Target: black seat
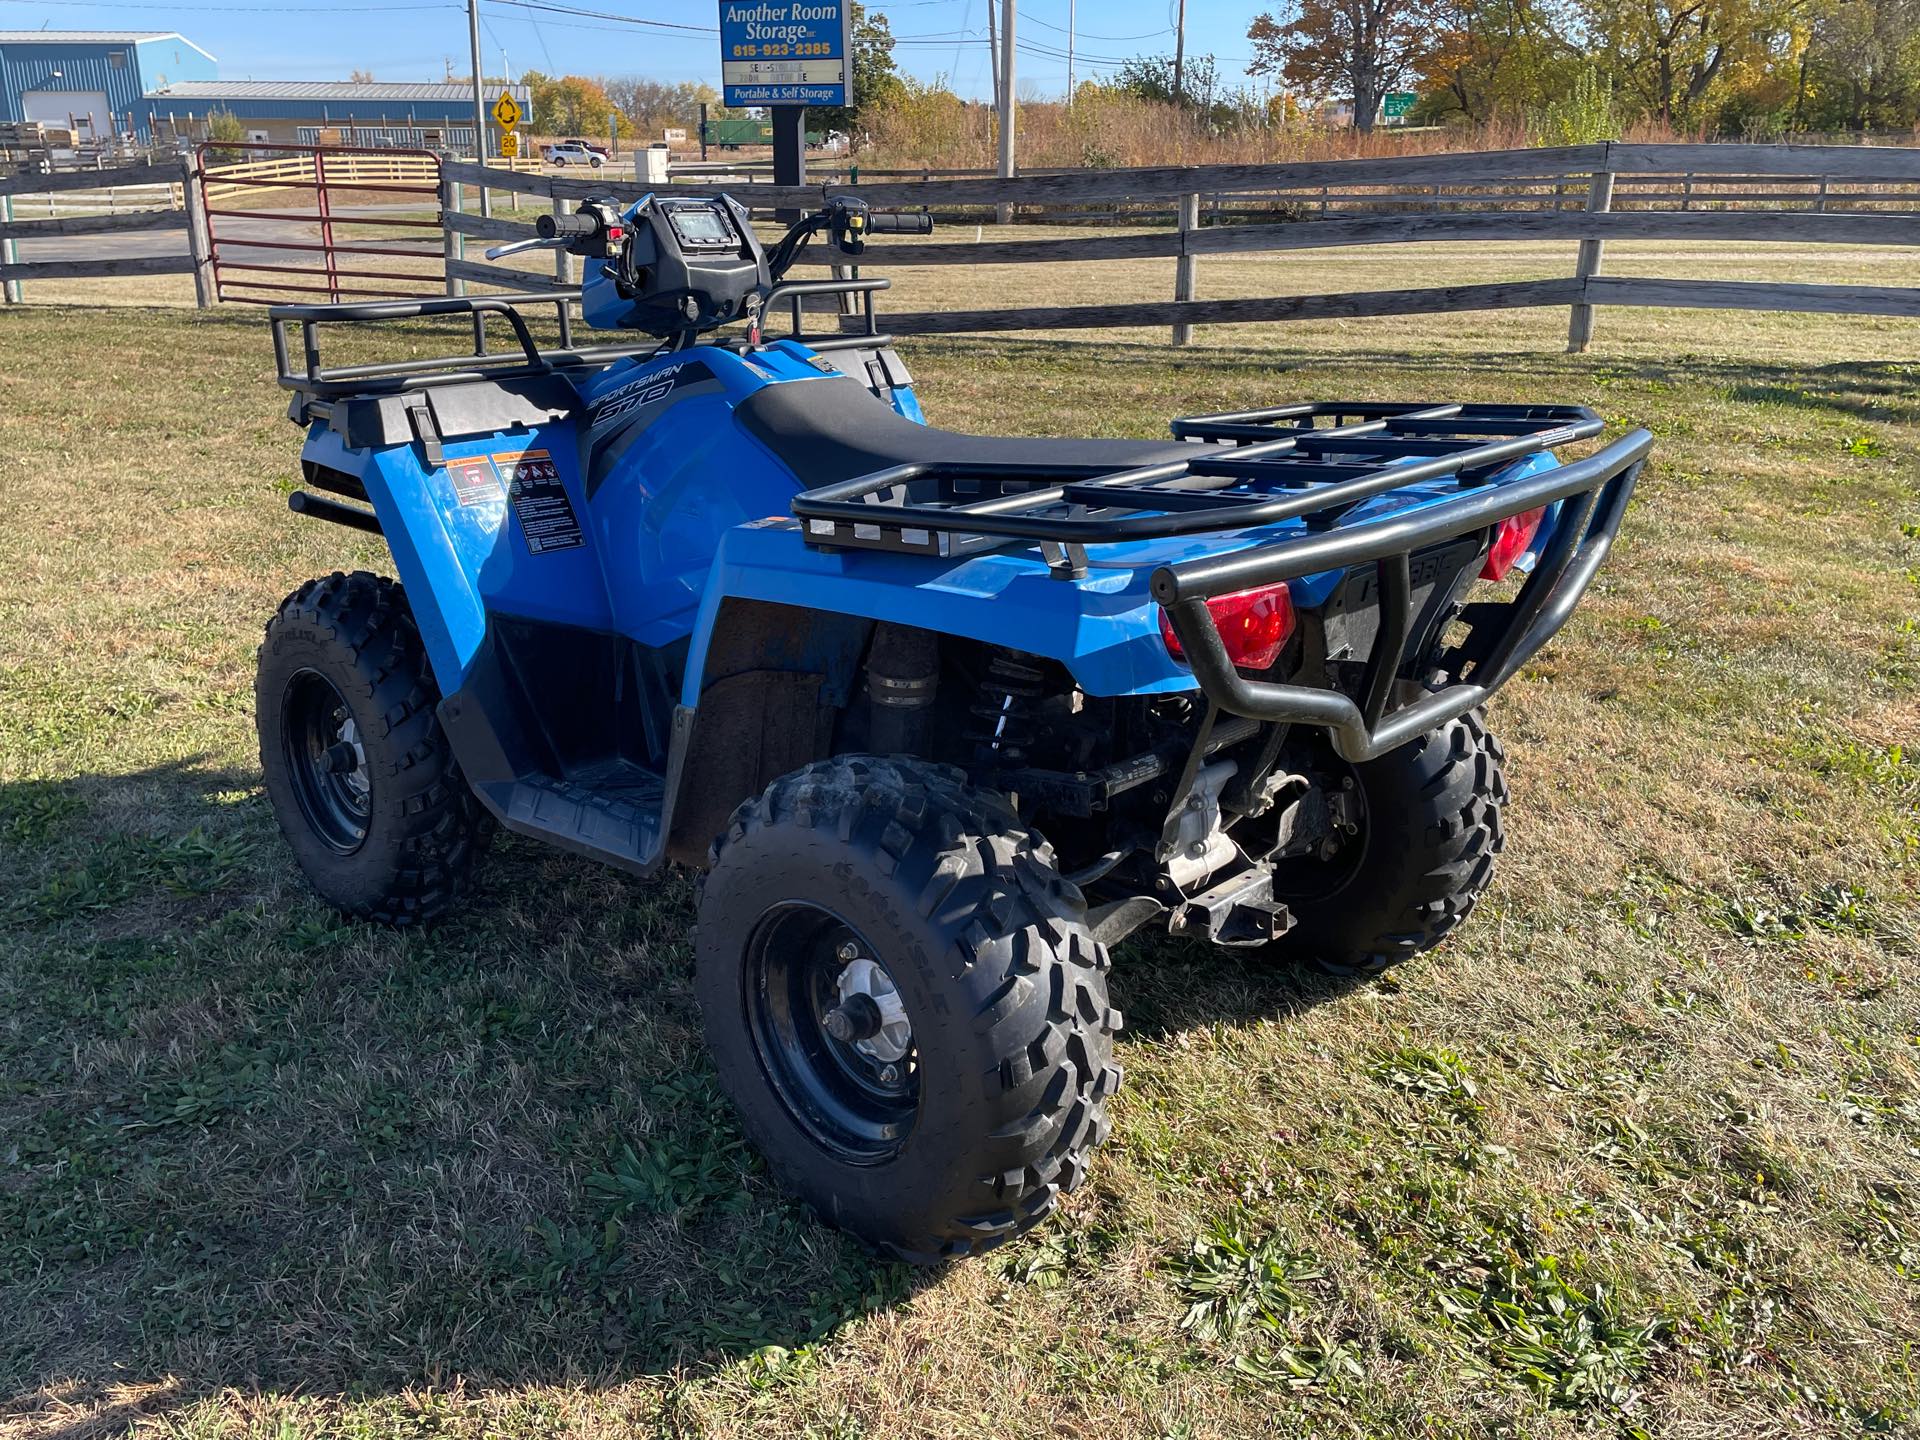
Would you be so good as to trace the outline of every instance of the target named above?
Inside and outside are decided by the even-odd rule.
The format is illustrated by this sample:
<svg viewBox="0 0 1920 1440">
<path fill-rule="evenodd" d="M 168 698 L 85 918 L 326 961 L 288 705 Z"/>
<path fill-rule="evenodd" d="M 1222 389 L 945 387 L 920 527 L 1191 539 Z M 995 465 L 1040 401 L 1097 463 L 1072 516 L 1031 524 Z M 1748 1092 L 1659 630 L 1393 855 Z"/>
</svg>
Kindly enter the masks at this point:
<svg viewBox="0 0 1920 1440">
<path fill-rule="evenodd" d="M 1118 470 L 1170 459 L 1192 458 L 1199 447 L 1170 439 L 1155 441 L 978 436 L 934 428 L 907 420 L 857 382 L 807 381 L 764 386 L 735 409 L 741 425 L 770 449 L 809 490 L 906 463 L 945 462 L 1082 465 L 1103 470 Z"/>
</svg>

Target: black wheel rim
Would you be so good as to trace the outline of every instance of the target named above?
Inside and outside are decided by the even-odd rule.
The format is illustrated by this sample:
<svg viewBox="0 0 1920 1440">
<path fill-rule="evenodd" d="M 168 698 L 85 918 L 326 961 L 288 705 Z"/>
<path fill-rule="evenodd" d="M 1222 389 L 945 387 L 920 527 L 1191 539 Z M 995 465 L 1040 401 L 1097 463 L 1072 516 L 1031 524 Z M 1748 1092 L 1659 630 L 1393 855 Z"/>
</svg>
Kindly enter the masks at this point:
<svg viewBox="0 0 1920 1440">
<path fill-rule="evenodd" d="M 371 815 L 371 784 L 363 750 L 349 706 L 332 682 L 314 670 L 301 670 L 289 682 L 283 703 L 281 731 L 288 771 L 300 810 L 312 832 L 337 853 L 351 854 L 366 841 Z"/>
<path fill-rule="evenodd" d="M 795 901 L 775 907 L 762 916 L 749 941 L 743 975 L 743 998 L 749 1030 L 768 1084 L 790 1117 L 817 1145 L 845 1163 L 872 1165 L 890 1159 L 905 1143 L 917 1118 L 920 1096 L 919 1056 L 908 1025 L 904 1053 L 892 1058 L 901 1038 L 899 1029 L 856 1043 L 829 1033 L 828 1015 L 846 999 L 843 989 L 850 964 L 873 989 L 892 986 L 892 976 L 866 939 L 830 911 Z"/>
</svg>

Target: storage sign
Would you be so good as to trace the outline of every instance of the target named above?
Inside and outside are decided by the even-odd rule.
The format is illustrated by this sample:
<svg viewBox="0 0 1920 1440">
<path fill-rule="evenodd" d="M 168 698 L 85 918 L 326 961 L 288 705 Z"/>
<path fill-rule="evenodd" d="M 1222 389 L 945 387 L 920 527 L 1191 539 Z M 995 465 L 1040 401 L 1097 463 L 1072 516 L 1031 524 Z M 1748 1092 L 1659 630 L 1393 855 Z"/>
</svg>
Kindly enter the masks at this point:
<svg viewBox="0 0 1920 1440">
<path fill-rule="evenodd" d="M 851 0 L 720 0 L 723 101 L 729 107 L 776 105 L 847 106 L 853 103 L 851 65 Z"/>
</svg>

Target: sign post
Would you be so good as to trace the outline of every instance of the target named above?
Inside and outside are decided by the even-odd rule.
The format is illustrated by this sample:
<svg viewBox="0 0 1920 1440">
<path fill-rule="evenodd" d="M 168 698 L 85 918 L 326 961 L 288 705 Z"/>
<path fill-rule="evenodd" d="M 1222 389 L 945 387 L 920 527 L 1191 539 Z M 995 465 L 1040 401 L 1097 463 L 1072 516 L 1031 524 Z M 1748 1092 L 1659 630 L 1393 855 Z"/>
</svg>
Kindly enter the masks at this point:
<svg viewBox="0 0 1920 1440">
<path fill-rule="evenodd" d="M 518 158 L 520 147 L 520 140 L 516 128 L 523 116 L 522 108 L 509 91 L 503 90 L 496 99 L 491 112 L 494 119 L 501 129 L 498 152 L 502 157 L 511 160 Z"/>
<path fill-rule="evenodd" d="M 767 107 L 773 125 L 774 183 L 797 186 L 805 181 L 805 111 L 807 106 L 846 107 L 853 103 L 852 62 L 852 0 L 719 0 L 723 100 L 728 107 Z M 798 218 L 784 211 L 779 218 Z"/>
<path fill-rule="evenodd" d="M 1393 122 L 1403 122 L 1413 109 L 1418 97 L 1415 92 L 1390 92 L 1384 95 L 1382 102 L 1383 119 Z"/>
</svg>

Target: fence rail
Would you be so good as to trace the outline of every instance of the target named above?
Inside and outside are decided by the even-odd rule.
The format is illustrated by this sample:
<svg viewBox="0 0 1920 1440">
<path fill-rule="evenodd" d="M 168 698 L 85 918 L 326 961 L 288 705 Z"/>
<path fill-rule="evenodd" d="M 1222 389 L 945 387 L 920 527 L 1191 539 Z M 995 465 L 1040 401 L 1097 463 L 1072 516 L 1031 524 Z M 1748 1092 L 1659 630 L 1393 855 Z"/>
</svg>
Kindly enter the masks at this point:
<svg viewBox="0 0 1920 1440">
<path fill-rule="evenodd" d="M 757 211 L 814 207 L 839 194 L 886 206 L 957 209 L 1011 206 L 1057 219 L 1103 203 L 1123 212 L 1174 201 L 1177 227 L 1114 235 L 886 244 L 889 265 L 1023 265 L 1165 258 L 1176 261 L 1172 301 L 890 313 L 888 330 L 908 334 L 1170 326 L 1176 343 L 1187 343 L 1194 325 L 1567 306 L 1570 350 L 1588 347 L 1596 307 L 1614 305 L 1920 316 L 1920 289 L 1603 276 L 1607 240 L 1683 240 L 1752 244 L 1920 245 L 1920 148 L 1603 143 L 1559 148 L 1266 165 L 1216 165 L 859 183 L 834 177 L 813 185 L 729 184 L 728 193 Z M 1199 260 L 1206 256 L 1440 241 L 1496 242 L 1563 239 L 1576 246 L 1568 278 L 1312 296 L 1205 300 L 1195 298 Z M 489 174 L 476 165 L 443 165 L 453 198 L 442 215 L 452 246 L 526 238 L 532 226 L 461 213 L 459 187 L 483 184 L 563 205 L 605 189 L 561 176 Z M 460 260 L 449 265 L 450 284 L 484 283 L 511 288 L 550 287 L 546 276 Z M 1223 202 L 1269 207 L 1245 212 L 1255 223 L 1206 225 Z M 698 194 L 713 182 L 691 178 L 654 189 Z M 817 266 L 845 262 L 824 250 L 802 257 Z"/>
<path fill-rule="evenodd" d="M 1567 306 L 1570 349 L 1589 344 L 1596 308 L 1619 305 L 1920 316 L 1920 288 L 1718 280 L 1690 281 L 1604 274 L 1609 240 L 1681 240 L 1737 248 L 1782 243 L 1920 247 L 1920 148 L 1857 146 L 1639 145 L 1610 142 L 1558 148 L 1255 165 L 1167 166 L 1128 170 L 1065 169 L 1007 179 L 975 173 L 836 171 L 808 185 L 787 186 L 682 173 L 655 192 L 707 194 L 718 184 L 756 212 L 812 209 L 834 196 L 980 218 L 999 210 L 1057 223 L 1109 216 L 1129 223 L 1119 232 L 1042 239 L 997 228 L 989 237 L 889 244 L 874 259 L 901 266 L 1019 265 L 1171 259 L 1172 300 L 892 313 L 888 329 L 905 334 L 1164 326 L 1182 343 L 1195 325 Z M 317 152 L 207 167 L 204 203 L 196 207 L 182 171 L 161 165 L 0 180 L 0 217 L 0 280 L 18 278 L 193 271 L 207 289 L 209 214 L 219 222 L 233 193 L 320 186 Z M 572 283 L 571 261 L 559 254 L 549 272 L 470 261 L 466 246 L 529 238 L 533 227 L 505 214 L 477 215 L 465 201 L 479 188 L 560 210 L 631 182 L 545 173 L 532 161 L 483 165 L 411 155 L 326 151 L 325 184 L 365 193 L 367 205 L 396 210 L 381 192 L 420 194 L 437 184 L 439 217 L 421 234 L 325 241 L 341 255 L 444 257 L 444 286 L 544 290 Z M 1207 257 L 1429 242 L 1566 241 L 1572 273 L 1563 278 L 1295 297 L 1197 298 Z M 190 255 L 18 262 L 18 242 L 187 229 Z M 314 248 L 270 235 L 257 243 L 228 227 L 225 245 L 291 251 Z M 337 216 L 340 226 L 420 226 L 396 214 L 369 221 L 362 210 Z M 802 257 L 810 265 L 846 262 L 819 248 Z M 138 195 L 153 207 L 123 212 L 123 197 Z M 47 207 L 23 214 L 29 196 Z"/>
</svg>

